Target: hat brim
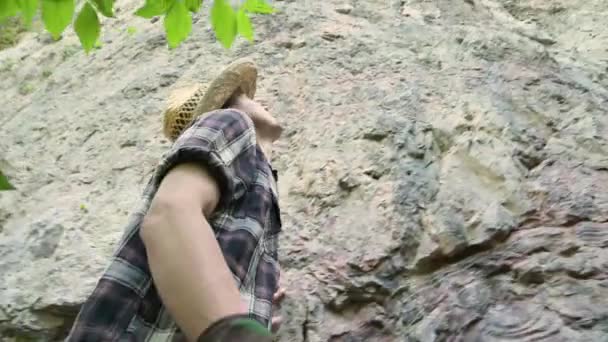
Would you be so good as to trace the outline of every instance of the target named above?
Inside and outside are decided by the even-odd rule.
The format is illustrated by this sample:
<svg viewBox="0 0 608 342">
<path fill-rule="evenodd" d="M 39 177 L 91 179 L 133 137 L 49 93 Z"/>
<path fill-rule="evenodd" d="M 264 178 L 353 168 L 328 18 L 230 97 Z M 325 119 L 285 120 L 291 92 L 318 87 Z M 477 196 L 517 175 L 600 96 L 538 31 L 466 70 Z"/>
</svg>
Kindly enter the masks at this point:
<svg viewBox="0 0 608 342">
<path fill-rule="evenodd" d="M 216 110 L 222 108 L 231 97 L 237 93 L 241 93 L 252 99 L 254 98 L 256 92 L 257 72 L 257 68 L 254 62 L 248 59 L 239 59 L 228 66 L 212 81 L 194 112 L 195 117 L 210 111 Z"/>
<path fill-rule="evenodd" d="M 190 87 L 186 87 L 173 91 L 169 98 L 168 107 L 164 115 L 164 135 L 174 141 L 182 132 L 188 126 L 201 115 L 224 107 L 232 96 L 239 93 L 253 99 L 256 92 L 257 72 L 257 68 L 255 64 L 251 59 L 243 58 L 235 61 L 226 67 L 210 84 L 205 90 L 200 84 L 196 84 Z M 179 110 L 184 106 L 192 108 L 188 110 Z"/>
</svg>

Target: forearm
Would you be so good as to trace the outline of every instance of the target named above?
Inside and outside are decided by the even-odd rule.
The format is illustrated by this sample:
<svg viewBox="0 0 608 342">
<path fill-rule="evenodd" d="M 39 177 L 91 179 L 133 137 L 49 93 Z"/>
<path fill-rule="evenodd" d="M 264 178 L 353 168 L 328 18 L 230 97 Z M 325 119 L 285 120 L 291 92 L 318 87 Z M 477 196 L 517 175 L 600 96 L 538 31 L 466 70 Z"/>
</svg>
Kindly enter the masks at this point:
<svg viewBox="0 0 608 342">
<path fill-rule="evenodd" d="M 142 228 L 142 234 L 147 251 L 149 264 L 154 281 L 163 302 L 189 340 L 194 341 L 213 322 L 225 316 L 244 312 L 238 290 L 210 226 L 202 213 L 195 211 L 180 211 L 169 208 L 151 210 Z"/>
</svg>

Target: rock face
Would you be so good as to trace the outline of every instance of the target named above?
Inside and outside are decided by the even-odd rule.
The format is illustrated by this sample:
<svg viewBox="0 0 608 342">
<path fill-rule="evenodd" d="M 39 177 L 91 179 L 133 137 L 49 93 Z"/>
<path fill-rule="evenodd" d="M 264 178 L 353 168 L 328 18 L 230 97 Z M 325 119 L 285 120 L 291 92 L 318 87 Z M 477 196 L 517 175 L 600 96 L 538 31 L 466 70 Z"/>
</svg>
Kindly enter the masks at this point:
<svg viewBox="0 0 608 342">
<path fill-rule="evenodd" d="M 43 34 L 31 34 L 16 47 L 0 52 L 0 91 L 4 100 L 0 110 L 0 150 L 14 168 L 11 174 L 19 191 L 0 195 L 0 330 L 4 339 L 59 340 L 104 267 L 152 169 L 169 144 L 161 135 L 160 111 L 171 86 L 190 80 L 209 81 L 223 65 L 240 56 L 253 56 L 261 66 L 260 97 L 288 128 L 277 148 L 284 230 L 281 253 L 282 279 L 290 295 L 281 309 L 286 319 L 279 341 L 484 341 L 608 341 L 608 25 L 608 2 L 601 0 L 484 0 L 278 1 L 279 15 L 255 18 L 258 40 L 255 45 L 242 42 L 228 52 L 215 43 L 205 17 L 196 18 L 194 34 L 179 50 L 167 50 L 161 24 L 132 17 L 138 1 L 119 1 L 120 19 L 105 22 L 103 47 L 86 57 L 79 49 L 76 38 L 69 35 L 54 44 Z"/>
</svg>

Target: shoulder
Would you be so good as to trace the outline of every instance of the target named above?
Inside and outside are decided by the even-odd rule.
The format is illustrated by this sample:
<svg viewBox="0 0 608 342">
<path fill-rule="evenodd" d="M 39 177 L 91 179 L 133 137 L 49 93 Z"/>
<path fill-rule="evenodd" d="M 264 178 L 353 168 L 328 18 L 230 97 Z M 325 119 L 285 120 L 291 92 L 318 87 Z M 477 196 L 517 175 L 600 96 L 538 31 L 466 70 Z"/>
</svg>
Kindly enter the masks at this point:
<svg viewBox="0 0 608 342">
<path fill-rule="evenodd" d="M 154 183 L 158 188 L 170 171 L 176 171 L 172 180 L 186 184 L 191 181 L 193 176 L 200 176 L 202 172 L 196 172 L 191 166 L 202 167 L 217 184 L 221 194 L 221 200 L 223 204 L 241 196 L 253 182 L 257 173 L 258 164 L 256 150 L 257 143 L 253 123 L 247 114 L 237 110 L 223 109 L 204 114 L 194 120 L 177 139 L 162 160 L 155 174 Z M 184 164 L 190 164 L 175 170 L 173 168 Z"/>
<path fill-rule="evenodd" d="M 204 114 L 197 118 L 192 123 L 175 142 L 174 148 L 182 148 L 190 146 L 203 146 L 211 152 L 215 153 L 222 160 L 224 164 L 231 164 L 234 159 L 240 155 L 249 151 L 254 153 L 256 144 L 256 138 L 254 126 L 250 117 L 246 114 L 238 110 L 232 109 L 221 109 Z"/>
<path fill-rule="evenodd" d="M 221 109 L 204 114 L 195 119 L 191 125 L 180 137 L 191 135 L 207 135 L 215 137 L 220 134 L 226 140 L 231 141 L 240 138 L 241 136 L 254 133 L 254 126 L 250 117 L 241 111 L 233 109 Z"/>
</svg>

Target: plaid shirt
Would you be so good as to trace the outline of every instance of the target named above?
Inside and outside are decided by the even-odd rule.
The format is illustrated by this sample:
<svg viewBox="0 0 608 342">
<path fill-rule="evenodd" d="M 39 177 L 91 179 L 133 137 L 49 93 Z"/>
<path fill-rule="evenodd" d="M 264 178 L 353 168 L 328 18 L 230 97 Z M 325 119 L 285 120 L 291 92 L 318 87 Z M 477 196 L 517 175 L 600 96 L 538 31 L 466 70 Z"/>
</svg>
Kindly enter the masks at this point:
<svg viewBox="0 0 608 342">
<path fill-rule="evenodd" d="M 235 110 L 227 109 L 208 113 L 196 120 L 178 139 L 162 161 L 145 189 L 140 209 L 132 216 L 122 240 L 109 265 L 93 292 L 83 305 L 66 341 L 185 341 L 184 337 L 162 303 L 152 279 L 144 245 L 138 233 L 143 219 L 164 175 L 173 167 L 180 163 L 195 162 L 205 166 L 214 176 L 220 186 L 221 196 L 219 206 L 209 221 L 240 291 L 242 299 L 248 303 L 250 316 L 270 328 L 272 309 L 272 297 L 278 286 L 279 268 L 277 257 L 277 239 L 281 224 L 276 187 L 271 166 L 256 143 L 253 123 L 247 115 Z"/>
</svg>

